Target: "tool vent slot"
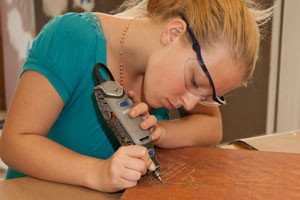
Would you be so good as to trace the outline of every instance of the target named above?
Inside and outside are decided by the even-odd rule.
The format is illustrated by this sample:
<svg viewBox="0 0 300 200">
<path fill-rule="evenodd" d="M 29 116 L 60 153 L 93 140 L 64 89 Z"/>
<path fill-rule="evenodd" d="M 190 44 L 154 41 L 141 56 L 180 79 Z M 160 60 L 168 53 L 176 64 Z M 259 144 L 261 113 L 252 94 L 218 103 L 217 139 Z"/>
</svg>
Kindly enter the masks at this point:
<svg viewBox="0 0 300 200">
<path fill-rule="evenodd" d="M 149 136 L 147 136 L 140 139 L 141 142 L 145 142 L 145 141 L 149 140 Z"/>
<path fill-rule="evenodd" d="M 97 96 L 98 102 L 102 105 L 107 105 L 108 104 L 103 96 L 100 92 L 97 92 Z"/>
</svg>

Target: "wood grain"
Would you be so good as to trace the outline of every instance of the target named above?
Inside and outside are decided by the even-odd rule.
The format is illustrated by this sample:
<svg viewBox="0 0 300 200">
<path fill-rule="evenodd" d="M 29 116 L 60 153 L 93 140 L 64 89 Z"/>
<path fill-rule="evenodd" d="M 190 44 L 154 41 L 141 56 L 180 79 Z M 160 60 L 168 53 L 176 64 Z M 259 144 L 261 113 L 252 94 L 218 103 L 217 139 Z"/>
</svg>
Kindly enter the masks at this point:
<svg viewBox="0 0 300 200">
<path fill-rule="evenodd" d="M 114 194 L 105 193 L 93 190 L 87 188 L 70 185 L 52 182 L 38 179 L 30 177 L 25 177 L 21 178 L 17 178 L 3 181 L 0 181 L 0 199 L 3 200 L 20 200 L 18 199 L 25 200 L 70 200 L 68 199 L 77 200 L 115 200 L 120 199 L 122 193 L 112 193 Z"/>
<path fill-rule="evenodd" d="M 164 184 L 160 184 L 158 180 L 152 175 L 147 175 L 142 178 L 137 187 L 131 188 L 126 190 L 121 199 L 137 199 L 141 200 L 146 199 L 203 199 L 207 200 L 212 199 L 228 199 L 232 200 L 239 199 L 264 200 L 268 199 L 277 200 L 287 199 L 292 200 L 300 199 L 300 154 L 278 153 L 264 152 L 244 150 L 233 150 L 213 148 L 196 147 L 172 150 L 165 150 L 157 149 L 157 155 L 158 159 L 161 164 L 161 174 Z"/>
</svg>

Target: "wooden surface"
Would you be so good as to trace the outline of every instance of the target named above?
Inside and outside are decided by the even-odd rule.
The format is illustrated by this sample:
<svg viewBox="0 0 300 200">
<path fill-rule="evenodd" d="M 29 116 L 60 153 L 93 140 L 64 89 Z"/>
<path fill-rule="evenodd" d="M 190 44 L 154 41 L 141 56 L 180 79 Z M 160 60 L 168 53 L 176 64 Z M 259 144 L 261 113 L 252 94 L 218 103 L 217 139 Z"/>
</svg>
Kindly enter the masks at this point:
<svg viewBox="0 0 300 200">
<path fill-rule="evenodd" d="M 126 190 L 121 199 L 137 199 L 141 200 L 146 199 L 207 199 L 228 199 L 233 200 L 238 199 L 265 200 L 269 199 L 274 200 L 279 200 L 286 199 L 293 200 L 300 199 L 300 154 L 277 153 L 242 150 L 233 150 L 212 148 L 195 147 L 175 150 L 157 150 L 158 159 L 162 166 L 161 171 L 161 176 L 165 184 L 160 184 L 158 180 L 151 175 L 144 176 L 137 187 Z"/>
<path fill-rule="evenodd" d="M 120 199 L 121 193 L 109 194 L 96 191 L 81 187 L 74 186 L 63 184 L 45 181 L 29 177 L 22 178 L 18 178 L 4 181 L 0 181 L 0 200 L 15 200 L 19 199 L 26 200 L 64 200 L 68 199 L 77 200 L 113 200 Z"/>
</svg>

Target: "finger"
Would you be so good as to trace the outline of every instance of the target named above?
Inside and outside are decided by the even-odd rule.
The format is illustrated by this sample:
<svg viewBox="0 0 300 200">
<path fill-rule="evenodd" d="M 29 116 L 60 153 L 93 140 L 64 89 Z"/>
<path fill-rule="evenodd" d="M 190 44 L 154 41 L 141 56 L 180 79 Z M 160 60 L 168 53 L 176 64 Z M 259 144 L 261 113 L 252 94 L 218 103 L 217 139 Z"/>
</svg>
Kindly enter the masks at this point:
<svg viewBox="0 0 300 200">
<path fill-rule="evenodd" d="M 157 126 L 153 132 L 151 132 L 151 137 L 153 141 L 154 141 L 158 140 L 161 136 L 162 132 L 162 128 L 158 127 Z"/>
<path fill-rule="evenodd" d="M 145 163 L 145 161 L 144 160 L 130 157 L 128 157 L 124 166 L 124 167 L 128 169 L 137 171 L 141 173 L 141 174 L 145 174 L 147 170 L 147 164 L 149 163 Z"/>
<path fill-rule="evenodd" d="M 139 158 L 145 161 L 146 161 L 151 158 L 150 157 L 149 158 L 148 151 L 146 147 L 137 145 L 129 145 L 131 146 L 121 147 L 119 148 L 125 148 L 123 149 L 127 148 L 126 149 L 125 153 L 126 151 L 127 156 L 135 158 Z"/>
<path fill-rule="evenodd" d="M 150 133 L 153 133 L 155 131 L 156 127 L 157 126 L 154 126 L 149 129 Z"/>
<path fill-rule="evenodd" d="M 149 170 L 153 171 L 155 168 L 155 166 L 150 157 L 148 151 L 145 147 L 136 145 L 130 145 L 132 146 L 127 146 L 127 150 L 126 152 L 129 157 L 138 158 L 142 160 L 146 163 Z"/>
<path fill-rule="evenodd" d="M 140 103 L 136 105 L 130 110 L 129 115 L 129 116 L 133 118 L 141 115 L 144 116 L 150 115 L 149 114 L 148 109 L 148 105 L 145 103 Z"/>
<path fill-rule="evenodd" d="M 120 183 L 121 186 L 122 184 L 122 189 L 126 188 L 135 187 L 137 185 L 137 181 L 130 181 L 124 178 L 121 178 Z"/>
<path fill-rule="evenodd" d="M 157 168 L 156 167 L 154 163 L 151 158 L 150 158 L 147 163 L 147 169 L 151 170 L 149 171 L 153 171 Z"/>
<path fill-rule="evenodd" d="M 130 90 L 128 93 L 128 95 L 136 105 L 137 103 L 138 105 L 139 101 L 138 97 L 134 91 Z"/>
<path fill-rule="evenodd" d="M 141 128 L 144 129 L 148 129 L 156 125 L 157 121 L 157 119 L 154 115 L 150 115 L 146 118 L 148 119 L 146 119 L 140 123 Z"/>
<path fill-rule="evenodd" d="M 132 182 L 136 182 L 136 181 L 140 180 L 140 179 L 142 175 L 142 173 L 141 172 L 129 169 L 124 168 L 126 169 L 124 169 L 122 174 L 121 177 L 122 178 L 128 181 Z"/>
</svg>

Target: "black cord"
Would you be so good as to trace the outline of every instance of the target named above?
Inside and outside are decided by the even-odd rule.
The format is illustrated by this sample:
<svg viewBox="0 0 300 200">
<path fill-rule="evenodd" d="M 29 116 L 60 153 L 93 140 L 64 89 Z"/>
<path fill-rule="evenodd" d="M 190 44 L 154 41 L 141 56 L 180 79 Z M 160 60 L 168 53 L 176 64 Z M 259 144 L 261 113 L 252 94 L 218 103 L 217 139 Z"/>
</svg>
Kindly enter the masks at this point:
<svg viewBox="0 0 300 200">
<path fill-rule="evenodd" d="M 98 84 L 100 84 L 104 82 L 106 82 L 106 81 L 101 75 L 99 71 L 99 67 L 103 68 L 106 72 L 109 77 L 110 80 L 113 81 L 114 81 L 114 79 L 111 73 L 105 64 L 101 63 L 97 63 L 94 68 L 94 75 Z"/>
</svg>

